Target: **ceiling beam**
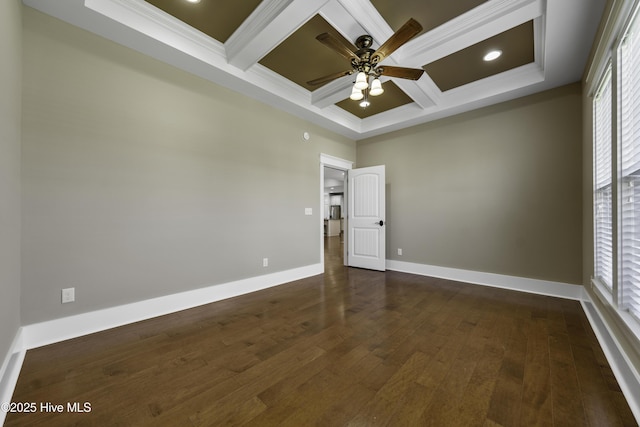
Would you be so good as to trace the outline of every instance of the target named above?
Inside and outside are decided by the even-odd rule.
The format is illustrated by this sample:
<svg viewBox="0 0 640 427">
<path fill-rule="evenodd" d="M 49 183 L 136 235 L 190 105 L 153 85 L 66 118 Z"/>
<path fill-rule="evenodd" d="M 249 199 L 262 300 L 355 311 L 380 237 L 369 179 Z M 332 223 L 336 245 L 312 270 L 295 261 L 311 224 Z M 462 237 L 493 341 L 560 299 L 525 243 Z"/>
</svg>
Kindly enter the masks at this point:
<svg viewBox="0 0 640 427">
<path fill-rule="evenodd" d="M 324 108 L 334 104 L 343 100 L 349 96 L 353 83 L 354 76 L 346 76 L 335 80 L 315 90 L 311 94 L 311 103 L 318 108 Z"/>
<path fill-rule="evenodd" d="M 410 66 L 422 66 L 475 44 L 529 21 L 536 19 L 544 14 L 542 0 L 494 0 L 485 3 L 410 41 L 398 52 L 397 60 Z M 415 63 L 418 57 L 420 63 Z"/>
<path fill-rule="evenodd" d="M 245 71 L 260 60 L 276 46 L 317 13 L 329 0 L 264 0 L 231 36 L 224 44 L 228 62 L 241 70 Z"/>
<path fill-rule="evenodd" d="M 436 105 L 437 98 L 431 95 L 427 89 L 428 85 L 421 85 L 418 81 L 413 81 L 399 78 L 391 80 L 411 98 L 422 109 L 428 108 Z M 429 80 L 425 74 L 419 80 L 425 79 Z"/>
</svg>

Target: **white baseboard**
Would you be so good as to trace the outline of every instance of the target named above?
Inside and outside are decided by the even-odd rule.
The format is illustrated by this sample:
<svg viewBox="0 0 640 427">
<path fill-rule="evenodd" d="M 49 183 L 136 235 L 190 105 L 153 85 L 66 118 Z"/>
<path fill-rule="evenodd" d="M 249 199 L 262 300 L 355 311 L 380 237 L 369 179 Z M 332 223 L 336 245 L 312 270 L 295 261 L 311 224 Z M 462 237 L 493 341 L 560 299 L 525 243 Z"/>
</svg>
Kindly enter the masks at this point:
<svg viewBox="0 0 640 427">
<path fill-rule="evenodd" d="M 390 270 L 446 279 L 462 282 L 544 295 L 576 300 L 581 300 L 582 286 L 572 284 L 504 275 L 451 268 L 406 262 L 393 260 L 387 260 L 386 264 L 386 268 Z"/>
<path fill-rule="evenodd" d="M 0 404 L 10 402 L 15 388 L 26 352 L 23 343 L 23 330 L 21 327 L 17 332 L 8 353 L 7 354 L 0 369 Z M 6 417 L 6 412 L 0 410 L 0 425 L 3 425 Z"/>
<path fill-rule="evenodd" d="M 261 290 L 323 273 L 322 264 L 314 264 L 298 268 L 207 287 L 142 301 L 53 320 L 24 326 L 19 329 L 0 369 L 0 403 L 10 402 L 12 397 L 27 350 L 140 321 Z M 6 413 L 0 410 L 0 426 L 4 423 Z"/>
<path fill-rule="evenodd" d="M 0 402 L 10 402 L 25 355 L 26 350 L 136 322 L 260 290 L 323 273 L 321 263 L 308 266 L 194 290 L 49 321 L 25 326 L 19 330 L 0 370 Z M 386 267 L 390 270 L 441 278 L 463 282 L 576 300 L 580 301 L 636 419 L 640 424 L 640 378 L 599 312 L 582 286 L 563 283 L 420 264 L 391 260 L 387 260 Z M 4 421 L 5 414 L 0 410 L 0 426 Z"/>
<path fill-rule="evenodd" d="M 620 343 L 605 321 L 600 311 L 594 303 L 589 294 L 585 291 L 581 302 L 583 309 L 602 348 L 609 364 L 637 422 L 640 424 L 640 373 L 635 369 L 633 364 L 628 357 Z"/>
<path fill-rule="evenodd" d="M 387 260 L 386 267 L 390 270 L 446 279 L 531 293 L 551 296 L 580 301 L 583 309 L 593 329 L 636 420 L 640 425 L 640 374 L 635 368 L 617 339 L 608 326 L 602 315 L 583 286 L 518 277 L 449 268 L 391 260 Z"/>
<path fill-rule="evenodd" d="M 293 269 L 212 286 L 123 305 L 29 325 L 23 327 L 24 331 L 23 343 L 26 350 L 66 340 L 136 322 L 160 316 L 233 297 L 268 288 L 323 273 L 320 263 Z"/>
</svg>

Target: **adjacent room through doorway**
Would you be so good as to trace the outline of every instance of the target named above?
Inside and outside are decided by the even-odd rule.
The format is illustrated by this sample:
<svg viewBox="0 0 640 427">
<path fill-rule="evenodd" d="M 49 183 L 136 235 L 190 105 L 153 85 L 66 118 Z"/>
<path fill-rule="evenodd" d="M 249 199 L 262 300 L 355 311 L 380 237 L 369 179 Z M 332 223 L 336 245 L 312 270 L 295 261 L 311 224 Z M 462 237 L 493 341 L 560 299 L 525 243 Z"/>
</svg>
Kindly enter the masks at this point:
<svg viewBox="0 0 640 427">
<path fill-rule="evenodd" d="M 324 166 L 323 195 L 323 235 L 325 267 L 325 273 L 337 267 L 339 268 L 344 266 L 344 231 L 346 207 L 345 189 L 345 183 L 346 171 L 332 167 Z"/>
</svg>

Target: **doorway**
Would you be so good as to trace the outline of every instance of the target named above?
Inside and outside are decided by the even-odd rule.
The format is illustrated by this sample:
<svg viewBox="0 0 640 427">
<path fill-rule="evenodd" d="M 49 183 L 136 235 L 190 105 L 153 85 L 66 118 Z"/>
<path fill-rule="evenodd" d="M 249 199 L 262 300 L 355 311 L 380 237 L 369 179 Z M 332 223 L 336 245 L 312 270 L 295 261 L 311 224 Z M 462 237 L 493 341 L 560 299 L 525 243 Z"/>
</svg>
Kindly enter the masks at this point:
<svg viewBox="0 0 640 427">
<path fill-rule="evenodd" d="M 352 169 L 353 162 L 331 156 L 321 154 L 320 171 L 320 243 L 320 250 L 322 271 L 326 271 L 328 266 L 334 267 L 346 265 L 346 256 L 347 240 L 345 231 L 348 223 L 348 195 L 346 178 L 348 170 Z"/>
<path fill-rule="evenodd" d="M 324 223 L 324 240 L 325 272 L 329 272 L 345 265 L 344 258 L 345 212 L 346 202 L 345 197 L 346 171 L 333 168 L 328 166 L 324 166 L 324 207 L 323 211 Z"/>
</svg>

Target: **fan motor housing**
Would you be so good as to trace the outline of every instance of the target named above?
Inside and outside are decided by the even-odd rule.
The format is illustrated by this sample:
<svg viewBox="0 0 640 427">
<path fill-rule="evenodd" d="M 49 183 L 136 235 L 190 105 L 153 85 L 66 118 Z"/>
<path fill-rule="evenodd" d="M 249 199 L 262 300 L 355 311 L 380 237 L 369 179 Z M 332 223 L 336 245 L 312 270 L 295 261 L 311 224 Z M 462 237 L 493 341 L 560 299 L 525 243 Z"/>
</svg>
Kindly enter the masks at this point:
<svg viewBox="0 0 640 427">
<path fill-rule="evenodd" d="M 355 44 L 359 51 L 355 52 L 358 57 L 359 57 L 359 61 L 354 59 L 352 61 L 352 65 L 357 68 L 361 71 L 368 73 L 372 67 L 370 63 L 371 55 L 375 52 L 371 48 L 373 41 L 372 37 L 369 35 L 362 35 L 356 39 Z"/>
<path fill-rule="evenodd" d="M 355 44 L 359 49 L 367 49 L 371 47 L 373 40 L 371 36 L 369 35 L 362 35 L 356 39 Z"/>
</svg>

